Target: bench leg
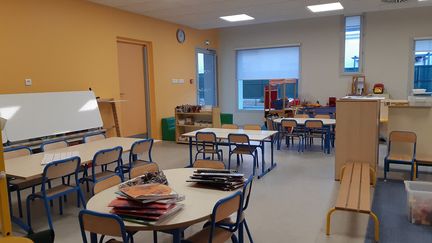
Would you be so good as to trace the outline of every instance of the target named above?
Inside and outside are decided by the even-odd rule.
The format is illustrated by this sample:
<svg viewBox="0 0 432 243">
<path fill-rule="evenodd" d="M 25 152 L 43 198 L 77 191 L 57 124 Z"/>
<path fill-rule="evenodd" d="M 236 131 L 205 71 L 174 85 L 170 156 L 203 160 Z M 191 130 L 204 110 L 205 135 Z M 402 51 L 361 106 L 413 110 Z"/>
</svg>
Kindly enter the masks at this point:
<svg viewBox="0 0 432 243">
<path fill-rule="evenodd" d="M 369 215 L 373 218 L 375 227 L 375 241 L 378 242 L 379 242 L 379 236 L 380 232 L 379 223 L 378 217 L 372 212 L 370 212 Z"/>
<path fill-rule="evenodd" d="M 326 235 L 330 235 L 331 219 L 331 217 L 332 213 L 336 211 L 336 208 L 333 208 L 329 210 L 327 214 L 326 227 Z"/>
</svg>

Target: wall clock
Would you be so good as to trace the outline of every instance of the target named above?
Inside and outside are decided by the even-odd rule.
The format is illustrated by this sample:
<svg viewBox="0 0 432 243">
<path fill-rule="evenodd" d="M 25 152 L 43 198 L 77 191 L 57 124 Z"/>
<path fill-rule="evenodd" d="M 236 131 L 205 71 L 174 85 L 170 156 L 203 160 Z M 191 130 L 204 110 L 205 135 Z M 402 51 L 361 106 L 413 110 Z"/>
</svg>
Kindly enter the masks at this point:
<svg viewBox="0 0 432 243">
<path fill-rule="evenodd" d="M 176 33 L 177 41 L 180 43 L 184 43 L 186 38 L 185 33 L 183 29 L 178 29 Z"/>
</svg>

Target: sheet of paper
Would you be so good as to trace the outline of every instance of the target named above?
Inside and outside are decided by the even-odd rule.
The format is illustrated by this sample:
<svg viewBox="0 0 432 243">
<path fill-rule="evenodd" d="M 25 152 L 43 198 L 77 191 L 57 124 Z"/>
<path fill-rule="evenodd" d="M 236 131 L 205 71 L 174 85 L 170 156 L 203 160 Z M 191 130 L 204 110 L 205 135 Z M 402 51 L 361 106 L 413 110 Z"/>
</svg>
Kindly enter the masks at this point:
<svg viewBox="0 0 432 243">
<path fill-rule="evenodd" d="M 79 152 L 77 151 L 68 151 L 70 152 L 54 153 L 48 153 L 44 154 L 44 156 L 41 162 L 41 165 L 45 165 L 54 161 L 63 160 L 68 158 L 75 157 L 75 156 L 79 157 Z"/>
</svg>

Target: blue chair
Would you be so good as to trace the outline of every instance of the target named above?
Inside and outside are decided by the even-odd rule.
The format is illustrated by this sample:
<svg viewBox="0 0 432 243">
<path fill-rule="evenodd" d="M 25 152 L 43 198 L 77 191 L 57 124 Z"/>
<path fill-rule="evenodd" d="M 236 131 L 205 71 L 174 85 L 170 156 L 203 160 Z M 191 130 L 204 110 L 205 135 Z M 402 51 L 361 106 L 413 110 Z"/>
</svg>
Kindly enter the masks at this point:
<svg viewBox="0 0 432 243">
<path fill-rule="evenodd" d="M 50 141 L 42 143 L 40 148 L 42 152 L 49 151 L 57 149 L 65 148 L 68 147 L 68 144 L 66 140 L 53 140 L 55 141 Z"/>
<path fill-rule="evenodd" d="M 414 177 L 415 164 L 416 146 L 416 135 L 414 132 L 402 131 L 392 131 L 389 136 L 388 147 L 387 155 L 384 160 L 384 179 L 387 180 L 387 174 L 390 170 L 390 164 L 403 164 L 411 166 L 411 173 L 410 177 L 412 181 Z M 402 146 L 403 152 L 396 152 L 393 146 Z"/>
<path fill-rule="evenodd" d="M 243 186 L 242 194 L 243 196 L 243 204 L 242 213 L 240 219 L 239 227 L 238 231 L 239 241 L 244 243 L 243 228 L 245 228 L 249 239 L 249 242 L 253 243 L 253 239 L 249 228 L 247 224 L 245 214 L 245 210 L 248 208 L 249 202 L 250 197 L 252 189 L 252 184 L 254 177 L 250 176 Z M 219 224 L 224 226 L 227 227 L 234 225 L 235 225 L 235 223 L 232 218 L 233 217 L 229 217 L 220 222 Z M 204 227 L 208 226 L 210 222 L 207 222 L 204 226 Z"/>
<path fill-rule="evenodd" d="M 104 133 L 102 132 L 92 132 L 94 133 L 89 133 L 84 135 L 83 140 L 84 143 L 92 142 L 94 141 L 106 139 L 106 137 Z"/>
<path fill-rule="evenodd" d="M 82 178 L 81 181 L 82 183 L 86 182 L 87 186 L 87 191 L 90 191 L 89 182 L 93 182 L 93 186 L 97 182 L 112 176 L 116 175 L 120 176 L 121 180 L 124 181 L 123 170 L 121 169 L 123 164 L 122 163 L 122 158 L 121 158 L 123 150 L 122 147 L 118 146 L 113 148 L 101 150 L 96 153 L 93 158 L 91 165 L 91 170 L 92 174 Z M 115 165 L 115 170 L 109 170 L 108 167 L 110 165 Z M 96 172 L 96 168 L 100 168 L 100 172 Z"/>
<path fill-rule="evenodd" d="M 47 216 L 50 229 L 53 230 L 52 220 L 50 211 L 50 207 L 48 204 L 48 202 L 59 198 L 59 210 L 61 215 L 63 213 L 62 202 L 62 197 L 68 194 L 76 192 L 77 194 L 77 203 L 79 208 L 81 202 L 85 209 L 85 203 L 83 195 L 79 185 L 78 174 L 79 168 L 81 161 L 79 157 L 72 157 L 66 159 L 52 162 L 46 165 L 43 171 L 41 191 L 37 193 L 33 193 L 28 196 L 26 201 L 27 211 L 27 219 L 29 227 L 31 230 L 31 225 L 30 202 L 34 199 L 38 198 L 43 200 Z M 63 177 L 67 176 L 70 175 L 74 175 L 76 184 L 74 186 L 62 183 L 61 185 L 55 186 L 51 188 L 46 188 L 46 185 L 49 181 Z"/>
<path fill-rule="evenodd" d="M 239 166 L 240 156 L 241 155 L 251 155 L 253 158 L 253 175 L 255 175 L 255 170 L 258 165 L 258 156 L 257 147 L 252 145 L 251 144 L 248 135 L 244 134 L 238 134 L 230 133 L 232 134 L 228 134 L 229 152 L 228 169 L 230 169 L 231 161 L 231 156 L 234 154 L 238 155 L 237 156 L 237 163 Z"/>
<path fill-rule="evenodd" d="M 243 207 L 243 197 L 241 191 L 238 191 L 225 198 L 218 201 L 215 205 L 212 212 L 211 219 L 207 227 L 205 227 L 200 231 L 182 241 L 184 243 L 200 243 L 207 242 L 212 243 L 216 238 L 218 242 L 225 242 L 230 239 L 234 242 L 238 242 L 237 238 L 234 233 L 239 229 Z M 227 224 L 224 219 L 228 218 L 234 214 L 236 214 L 236 220 L 231 224 Z"/>
<path fill-rule="evenodd" d="M 11 192 L 16 191 L 18 204 L 19 216 L 21 218 L 23 217 L 22 206 L 21 194 L 21 190 L 27 189 L 28 188 L 32 188 L 32 193 L 35 193 L 35 187 L 42 183 L 42 176 L 32 179 L 24 179 L 9 177 L 7 178 L 8 180 L 9 205 L 12 205 L 11 197 Z M 11 159 L 23 156 L 28 156 L 32 154 L 31 148 L 24 146 L 20 146 L 18 147 L 8 148 L 4 150 L 4 159 Z M 12 211 L 12 206 L 11 207 L 11 213 Z"/>
<path fill-rule="evenodd" d="M 84 243 L 88 243 L 86 232 L 90 232 L 90 242 L 94 243 L 98 242 L 98 235 L 101 235 L 99 242 L 102 242 L 104 237 L 107 236 L 118 237 L 122 239 L 122 241 L 113 240 L 113 238 L 107 242 L 118 243 L 120 242 L 125 243 L 133 243 L 132 235 L 127 233 L 125 227 L 123 220 L 118 216 L 114 214 L 106 214 L 92 211 L 88 210 L 81 210 L 79 214 L 79 221 L 82 238 Z"/>
<path fill-rule="evenodd" d="M 123 174 L 127 173 L 129 174 L 129 178 L 131 178 L 131 172 L 132 168 L 139 167 L 139 166 L 148 165 L 153 163 L 152 156 L 152 149 L 154 141 L 153 139 L 145 139 L 134 142 L 133 144 L 132 144 L 129 155 L 129 162 L 128 164 L 124 164 L 121 166 Z"/>
</svg>

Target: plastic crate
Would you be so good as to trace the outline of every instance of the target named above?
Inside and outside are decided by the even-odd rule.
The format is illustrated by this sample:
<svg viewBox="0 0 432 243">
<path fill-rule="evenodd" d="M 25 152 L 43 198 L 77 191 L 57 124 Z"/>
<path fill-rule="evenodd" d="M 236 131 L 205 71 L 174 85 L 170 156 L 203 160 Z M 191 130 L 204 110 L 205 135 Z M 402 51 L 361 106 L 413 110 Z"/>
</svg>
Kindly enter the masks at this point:
<svg viewBox="0 0 432 243">
<path fill-rule="evenodd" d="M 417 224 L 428 225 L 432 225 L 432 182 L 410 181 L 405 181 L 405 186 L 407 193 L 408 218 L 411 223 Z"/>
</svg>

